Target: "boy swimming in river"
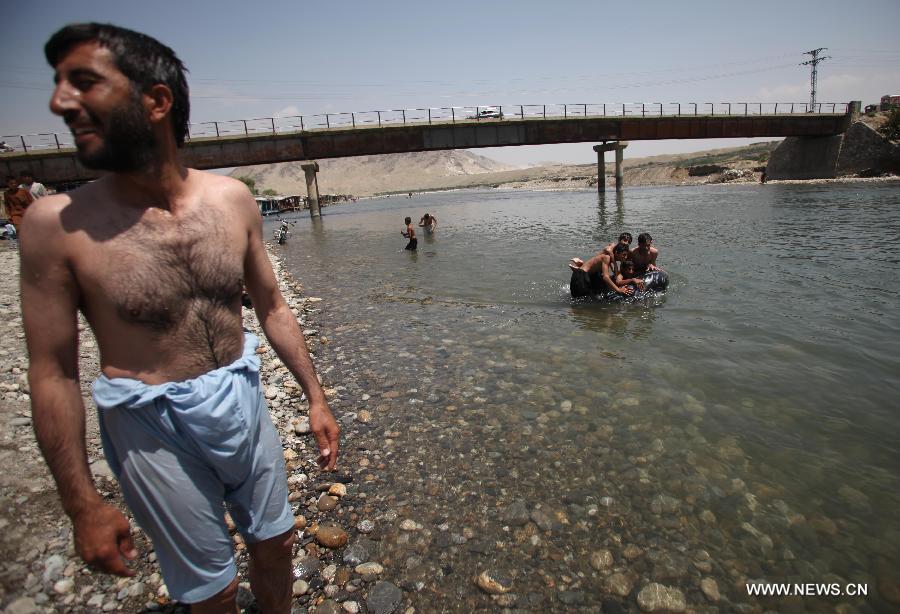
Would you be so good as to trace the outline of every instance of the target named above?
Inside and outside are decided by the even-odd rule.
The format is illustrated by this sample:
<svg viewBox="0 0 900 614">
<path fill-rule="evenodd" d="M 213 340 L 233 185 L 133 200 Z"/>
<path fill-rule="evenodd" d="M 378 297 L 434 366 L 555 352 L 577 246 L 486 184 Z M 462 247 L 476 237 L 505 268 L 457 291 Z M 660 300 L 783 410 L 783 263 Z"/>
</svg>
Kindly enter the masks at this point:
<svg viewBox="0 0 900 614">
<path fill-rule="evenodd" d="M 404 249 L 406 250 L 415 251 L 417 248 L 417 240 L 414 229 L 412 225 L 412 220 L 410 216 L 405 218 L 406 229 L 400 232 L 404 237 L 409 239 L 408 243 Z"/>
<path fill-rule="evenodd" d="M 635 276 L 635 264 L 630 260 L 625 260 L 618 265 L 620 270 L 614 279 L 616 285 L 619 286 L 634 285 L 637 289 L 642 290 L 644 289 L 644 281 L 639 277 Z"/>
</svg>

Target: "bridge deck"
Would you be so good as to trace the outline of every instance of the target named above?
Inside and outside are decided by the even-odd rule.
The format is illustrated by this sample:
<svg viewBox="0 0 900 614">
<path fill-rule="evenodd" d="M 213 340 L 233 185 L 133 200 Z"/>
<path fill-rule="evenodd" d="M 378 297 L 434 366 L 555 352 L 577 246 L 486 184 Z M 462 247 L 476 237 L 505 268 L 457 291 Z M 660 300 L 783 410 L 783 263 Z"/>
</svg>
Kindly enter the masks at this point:
<svg viewBox="0 0 900 614">
<path fill-rule="evenodd" d="M 843 132 L 849 127 L 850 115 L 845 113 L 814 113 L 816 114 L 628 116 L 537 117 L 443 121 L 408 122 L 397 125 L 363 125 L 317 128 L 283 133 L 271 132 L 192 138 L 182 150 L 183 162 L 191 167 L 203 169 L 365 155 L 488 147 L 585 142 L 720 138 L 769 138 L 795 136 L 814 137 L 832 136 Z M 46 184 L 94 179 L 100 174 L 80 166 L 73 148 L 0 154 L 0 165 L 7 174 L 15 174 L 28 168 Z"/>
</svg>

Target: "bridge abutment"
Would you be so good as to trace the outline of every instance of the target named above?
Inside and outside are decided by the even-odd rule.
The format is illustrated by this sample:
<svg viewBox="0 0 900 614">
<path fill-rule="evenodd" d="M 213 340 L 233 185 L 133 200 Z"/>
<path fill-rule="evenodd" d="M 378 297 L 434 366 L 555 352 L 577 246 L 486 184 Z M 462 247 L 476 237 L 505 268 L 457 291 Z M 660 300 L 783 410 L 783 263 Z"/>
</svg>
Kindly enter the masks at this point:
<svg viewBox="0 0 900 614">
<path fill-rule="evenodd" d="M 599 145 L 594 145 L 593 150 L 598 154 L 598 192 L 602 194 L 605 190 L 606 186 L 605 167 L 605 152 L 610 151 L 615 151 L 615 189 L 620 192 L 623 188 L 623 149 L 628 146 L 628 141 L 616 141 L 609 143 L 605 141 Z"/>
<path fill-rule="evenodd" d="M 319 164 L 315 161 L 301 163 L 301 167 L 304 171 L 309 201 L 310 216 L 314 218 L 320 216 L 319 192 L 317 182 L 317 173 L 319 169 Z"/>
</svg>

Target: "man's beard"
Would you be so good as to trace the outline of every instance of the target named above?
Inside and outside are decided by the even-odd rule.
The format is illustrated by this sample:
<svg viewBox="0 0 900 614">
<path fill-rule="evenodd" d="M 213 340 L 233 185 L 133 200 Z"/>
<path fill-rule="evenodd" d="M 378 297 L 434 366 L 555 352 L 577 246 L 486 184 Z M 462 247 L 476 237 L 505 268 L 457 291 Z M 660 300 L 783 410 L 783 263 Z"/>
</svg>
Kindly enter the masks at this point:
<svg viewBox="0 0 900 614">
<path fill-rule="evenodd" d="M 79 149 L 78 154 L 79 161 L 87 168 L 115 172 L 128 172 L 137 170 L 150 164 L 154 158 L 157 144 L 150 124 L 144 115 L 139 93 L 135 92 L 126 107 L 115 111 L 108 116 L 105 126 L 102 145 L 96 151 L 86 152 Z M 96 117 L 91 117 L 95 125 L 100 125 Z"/>
</svg>

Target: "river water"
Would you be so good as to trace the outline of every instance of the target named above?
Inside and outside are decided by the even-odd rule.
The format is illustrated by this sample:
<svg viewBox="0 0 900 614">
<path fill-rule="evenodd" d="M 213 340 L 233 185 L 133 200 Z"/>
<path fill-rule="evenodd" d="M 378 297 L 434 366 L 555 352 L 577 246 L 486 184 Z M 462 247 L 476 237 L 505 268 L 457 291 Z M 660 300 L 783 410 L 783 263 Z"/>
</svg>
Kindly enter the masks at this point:
<svg viewBox="0 0 900 614">
<path fill-rule="evenodd" d="M 845 603 L 859 611 L 890 611 L 900 600 L 900 403 L 900 191 L 897 182 L 635 188 L 599 200 L 594 192 L 460 191 L 372 200 L 326 208 L 320 222 L 299 214 L 287 245 L 274 248 L 311 296 L 322 297 L 318 351 L 325 380 L 338 385 L 334 407 L 348 425 L 363 408 L 372 414 L 371 423 L 352 422 L 344 463 L 360 464 L 357 513 L 373 515 L 379 530 L 363 544 L 420 611 L 470 611 L 510 605 L 533 611 L 637 609 L 637 595 L 651 581 L 677 590 L 692 607 L 717 606 L 724 611 L 774 609 L 821 611 Z M 651 233 L 672 283 L 666 295 L 640 304 L 573 303 L 568 296 L 569 257 L 587 258 L 624 231 Z M 748 595 L 745 583 L 865 584 L 866 597 L 757 597 Z M 420 231 L 418 252 L 404 252 L 403 217 L 418 221 L 424 212 L 435 214 L 439 226 L 432 236 Z M 511 585 L 510 594 L 492 598 L 477 588 L 471 578 L 484 571 Z"/>
</svg>

